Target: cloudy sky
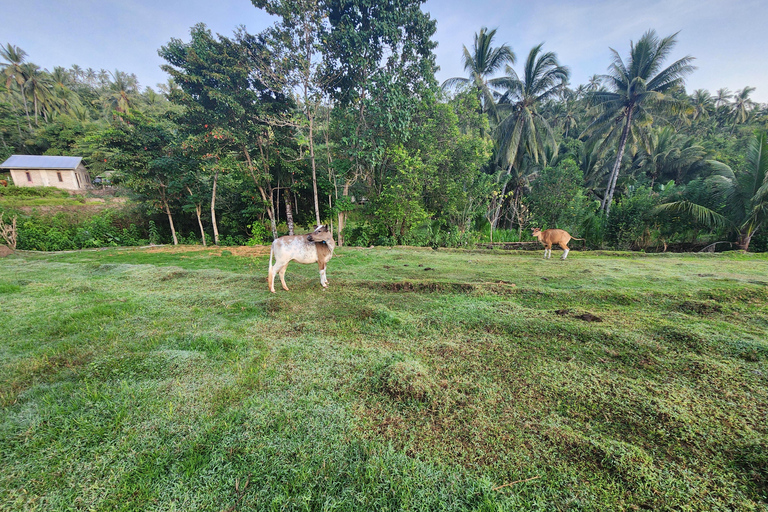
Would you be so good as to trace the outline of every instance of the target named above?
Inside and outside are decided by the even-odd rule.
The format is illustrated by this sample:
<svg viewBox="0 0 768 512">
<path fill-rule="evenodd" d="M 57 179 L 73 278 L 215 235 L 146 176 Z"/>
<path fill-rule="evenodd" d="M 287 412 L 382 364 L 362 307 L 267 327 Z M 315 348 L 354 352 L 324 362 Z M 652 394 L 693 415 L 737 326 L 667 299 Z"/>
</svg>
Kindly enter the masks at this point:
<svg viewBox="0 0 768 512">
<path fill-rule="evenodd" d="M 765 55 L 765 21 L 768 17 L 768 0 L 647 0 L 643 3 L 621 0 L 486 0 L 482 2 L 467 0 L 428 0 L 423 7 L 437 22 L 437 62 L 441 68 L 437 76 L 439 82 L 454 76 L 465 76 L 461 63 L 462 45 L 472 48 L 474 35 L 483 26 L 497 29 L 497 44 L 508 43 L 518 56 L 518 68 L 533 45 L 545 42 L 544 49 L 556 52 L 561 62 L 571 68 L 573 85 L 584 84 L 591 75 L 604 73 L 611 60 L 610 47 L 626 57 L 631 41 L 639 39 L 646 30 L 654 28 L 661 37 L 678 32 L 678 44 L 671 59 L 694 55 L 697 69 L 686 82 L 688 91 L 703 87 L 713 92 L 724 87 L 734 91 L 748 85 L 757 88 L 751 97 L 760 102 L 768 102 L 768 60 Z M 56 65 L 134 72 L 143 86 L 154 86 L 168 77 L 158 67 L 163 63 L 156 51 L 173 37 L 188 40 L 190 26 L 202 21 L 214 32 L 229 36 L 239 24 L 257 33 L 271 24 L 270 18 L 252 6 L 250 0 L 26 0 L 3 3 L 4 23 L 0 35 L 0 44 L 11 43 L 28 52 L 28 60 L 50 70 Z"/>
</svg>

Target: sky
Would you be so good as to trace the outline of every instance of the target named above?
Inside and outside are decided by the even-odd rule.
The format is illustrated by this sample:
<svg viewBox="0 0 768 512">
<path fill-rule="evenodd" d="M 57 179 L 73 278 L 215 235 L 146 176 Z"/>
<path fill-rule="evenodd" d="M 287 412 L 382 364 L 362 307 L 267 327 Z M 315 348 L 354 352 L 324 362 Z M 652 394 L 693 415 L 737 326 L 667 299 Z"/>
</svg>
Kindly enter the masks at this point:
<svg viewBox="0 0 768 512">
<path fill-rule="evenodd" d="M 733 92 L 746 86 L 756 87 L 751 99 L 768 104 L 768 60 L 765 55 L 766 42 L 765 21 L 768 17 L 768 0 L 647 0 L 643 2 L 604 0 L 427 0 L 421 9 L 437 20 L 436 51 L 439 83 L 450 77 L 466 76 L 462 62 L 462 47 L 472 48 L 475 34 L 483 27 L 497 29 L 495 46 L 507 43 L 517 55 L 517 71 L 533 46 L 544 42 L 544 50 L 556 52 L 561 63 L 570 68 L 572 87 L 585 83 L 591 75 L 605 73 L 612 58 L 610 47 L 626 59 L 631 41 L 637 41 L 648 29 L 654 29 L 661 38 L 677 32 L 677 44 L 667 63 L 691 55 L 697 69 L 686 81 L 686 90 L 708 89 L 713 95 L 717 89 L 726 88 Z M 189 28 L 202 21 L 214 32 L 230 37 L 238 26 L 244 25 L 249 32 L 256 33 L 271 25 L 273 20 L 246 0 L 28 0 L 20 1 L 2 0 L 5 24 L 0 32 L 0 44 L 11 43 L 27 52 L 29 61 L 49 70 L 55 66 L 118 70 L 135 74 L 143 87 L 166 82 L 168 75 L 159 68 L 163 61 L 156 51 L 173 38 L 189 41 Z"/>
</svg>

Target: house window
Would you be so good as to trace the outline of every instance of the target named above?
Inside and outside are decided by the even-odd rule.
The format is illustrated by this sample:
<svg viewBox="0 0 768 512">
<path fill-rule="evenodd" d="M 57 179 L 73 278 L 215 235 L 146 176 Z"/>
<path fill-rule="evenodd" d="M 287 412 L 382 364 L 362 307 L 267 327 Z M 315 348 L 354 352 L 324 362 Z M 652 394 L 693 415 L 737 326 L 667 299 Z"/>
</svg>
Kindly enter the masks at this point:
<svg viewBox="0 0 768 512">
<path fill-rule="evenodd" d="M 26 177 L 28 182 L 32 182 L 32 178 L 30 172 L 26 172 Z"/>
<path fill-rule="evenodd" d="M 58 181 L 61 182 L 63 182 L 63 180 L 61 172 L 57 172 Z"/>
</svg>

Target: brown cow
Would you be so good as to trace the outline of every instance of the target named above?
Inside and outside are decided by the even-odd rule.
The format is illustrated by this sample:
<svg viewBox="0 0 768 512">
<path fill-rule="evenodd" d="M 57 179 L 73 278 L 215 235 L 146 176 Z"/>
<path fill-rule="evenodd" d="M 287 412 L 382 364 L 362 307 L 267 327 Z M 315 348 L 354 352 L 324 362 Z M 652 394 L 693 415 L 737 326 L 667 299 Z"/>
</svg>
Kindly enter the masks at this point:
<svg viewBox="0 0 768 512">
<path fill-rule="evenodd" d="M 329 285 L 326 275 L 326 264 L 332 257 L 335 246 L 332 235 L 327 226 L 321 225 L 308 235 L 283 236 L 273 241 L 270 254 L 268 278 L 270 292 L 275 293 L 274 284 L 275 275 L 279 274 L 283 289 L 287 291 L 289 290 L 285 282 L 284 276 L 288 263 L 293 260 L 305 264 L 318 262 L 319 268 L 321 285 L 325 288 Z"/>
<path fill-rule="evenodd" d="M 551 249 L 553 244 L 559 245 L 564 251 L 563 255 L 560 259 L 565 260 L 569 251 L 567 244 L 571 239 L 578 240 L 586 240 L 582 238 L 575 238 L 565 231 L 560 229 L 549 229 L 542 231 L 538 228 L 532 228 L 532 236 L 539 239 L 539 240 L 545 247 L 544 259 L 551 258 Z"/>
</svg>

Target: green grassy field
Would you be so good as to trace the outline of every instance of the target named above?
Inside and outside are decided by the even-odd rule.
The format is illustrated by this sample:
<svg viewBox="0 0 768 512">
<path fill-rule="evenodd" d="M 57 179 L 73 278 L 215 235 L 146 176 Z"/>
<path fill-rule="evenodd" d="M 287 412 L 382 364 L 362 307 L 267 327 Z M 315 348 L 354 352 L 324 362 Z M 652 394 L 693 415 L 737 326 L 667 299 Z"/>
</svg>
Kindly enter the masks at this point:
<svg viewBox="0 0 768 512">
<path fill-rule="evenodd" d="M 691 255 L 571 252 L 567 261 L 541 259 L 542 252 L 474 252 L 396 248 L 339 248 L 328 267 L 329 289 L 321 289 L 316 266 L 291 263 L 286 277 L 291 292 L 267 293 L 267 255 L 247 256 L 236 250 L 192 248 L 188 251 L 133 249 L 14 255 L 0 261 L 0 509 L 14 510 L 768 510 L 768 255 L 739 254 Z"/>
</svg>

